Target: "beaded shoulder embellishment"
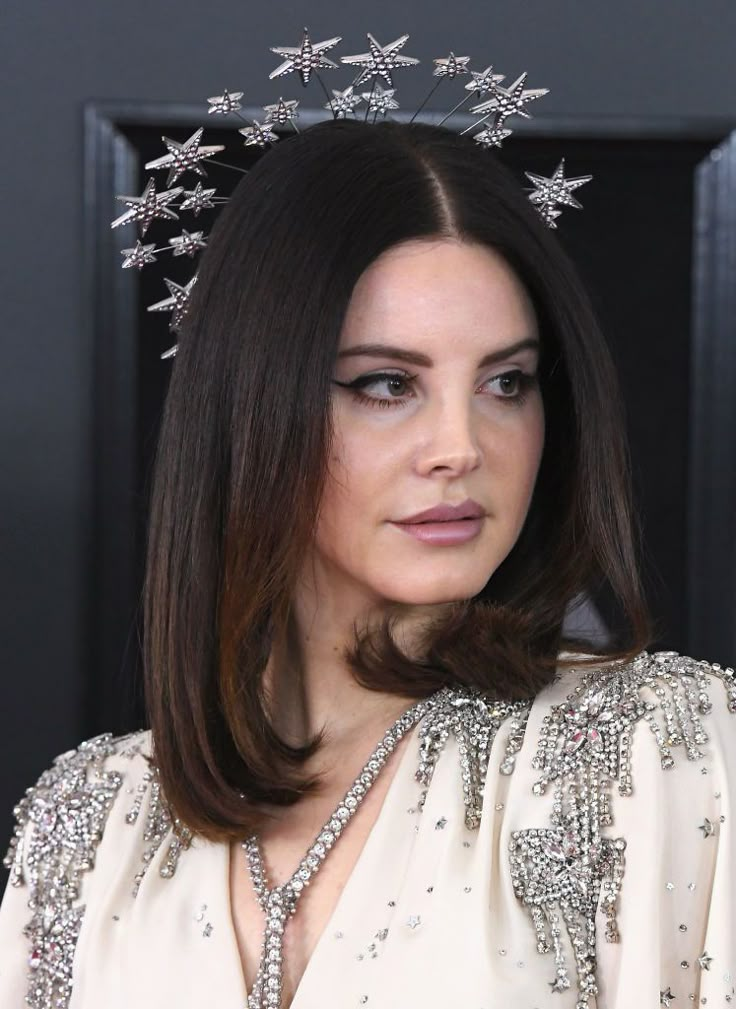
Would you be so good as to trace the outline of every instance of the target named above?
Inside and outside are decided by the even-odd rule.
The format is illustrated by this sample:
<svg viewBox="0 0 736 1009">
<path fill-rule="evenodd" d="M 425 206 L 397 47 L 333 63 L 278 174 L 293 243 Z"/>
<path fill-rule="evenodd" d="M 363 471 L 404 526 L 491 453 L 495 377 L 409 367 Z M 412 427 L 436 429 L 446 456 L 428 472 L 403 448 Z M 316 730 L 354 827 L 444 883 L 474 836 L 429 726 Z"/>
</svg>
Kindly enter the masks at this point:
<svg viewBox="0 0 736 1009">
<path fill-rule="evenodd" d="M 190 847 L 193 839 L 193 834 L 177 817 L 173 816 L 164 798 L 156 765 L 152 763 L 143 773 L 131 808 L 126 814 L 126 823 L 132 825 L 137 822 L 146 793 L 151 791 L 143 831 L 143 839 L 145 846 L 142 856 L 143 865 L 135 877 L 132 890 L 132 896 L 137 897 L 143 879 L 160 847 L 171 830 L 172 835 L 164 858 L 159 870 L 159 875 L 163 878 L 170 878 L 174 875 L 181 853 Z"/>
<path fill-rule="evenodd" d="M 514 702 L 495 700 L 477 690 L 445 687 L 441 692 L 439 700 L 423 718 L 419 730 L 419 765 L 415 774 L 416 780 L 425 786 L 417 805 L 422 809 L 438 758 L 450 733 L 454 733 L 458 743 L 465 810 L 465 824 L 468 829 L 476 829 L 480 823 L 483 800 L 483 793 L 491 747 L 501 724 L 509 718 L 509 731 L 500 768 L 502 774 L 509 775 L 513 772 L 516 754 L 521 747 L 531 704 L 530 700 Z"/>
<path fill-rule="evenodd" d="M 121 771 L 105 769 L 105 760 L 114 755 L 131 760 L 140 755 L 149 765 L 142 775 L 131 810 L 125 815 L 127 824 L 136 823 L 147 791 L 151 791 L 143 832 L 143 867 L 135 878 L 132 894 L 135 898 L 146 871 L 170 829 L 174 833 L 159 871 L 164 878 L 173 876 L 180 853 L 191 844 L 191 834 L 170 813 L 160 789 L 157 771 L 145 750 L 143 733 L 135 732 L 116 737 L 108 732 L 81 743 L 78 747 L 57 756 L 15 807 L 16 826 L 3 864 L 10 870 L 10 885 L 29 887 L 29 907 L 33 915 L 23 931 L 30 941 L 27 1005 L 32 1009 L 67 1009 L 72 991 L 72 964 L 86 905 L 77 904 L 82 874 L 94 869 L 96 852 L 111 810 L 125 778 Z"/>
<path fill-rule="evenodd" d="M 80 743 L 79 747 L 59 755 L 15 807 L 16 827 L 3 863 L 10 871 L 10 884 L 14 886 L 28 885 L 30 894 L 28 905 L 33 915 L 22 931 L 30 941 L 27 1005 L 33 1009 L 66 1009 L 71 994 L 73 957 L 85 908 L 73 904 L 79 895 L 81 875 L 94 867 L 96 849 L 101 839 L 108 816 L 123 779 L 119 772 L 104 770 L 104 762 L 128 736 L 113 738 L 110 732 Z M 26 833 L 29 822 L 33 827 Z"/>
<path fill-rule="evenodd" d="M 543 773 L 533 787 L 534 795 L 544 794 L 548 785 L 554 782 L 554 801 L 550 828 L 515 830 L 508 845 L 513 890 L 532 916 L 539 953 L 555 952 L 556 976 L 551 989 L 559 992 L 572 986 L 560 938 L 563 924 L 572 945 L 577 983 L 576 1009 L 588 1009 L 591 996 L 597 994 L 595 945 L 597 905 L 602 892 L 601 910 L 606 916 L 605 942 L 618 942 L 616 906 L 624 872 L 626 839 L 602 836 L 599 828 L 611 825 L 610 791 L 615 780 L 621 797 L 632 794 L 631 759 L 632 731 L 640 720 L 646 721 L 656 741 L 664 771 L 675 766 L 671 748 L 682 745 L 689 761 L 704 757 L 698 746 L 709 741 L 701 717 L 712 710 L 708 689 L 716 677 L 726 690 L 728 711 L 736 714 L 736 682 L 733 669 L 670 652 L 641 653 L 631 663 L 586 671 L 564 703 L 554 705 L 543 720 L 538 748 L 531 765 Z M 640 690 L 648 686 L 660 702 L 650 702 Z"/>
</svg>

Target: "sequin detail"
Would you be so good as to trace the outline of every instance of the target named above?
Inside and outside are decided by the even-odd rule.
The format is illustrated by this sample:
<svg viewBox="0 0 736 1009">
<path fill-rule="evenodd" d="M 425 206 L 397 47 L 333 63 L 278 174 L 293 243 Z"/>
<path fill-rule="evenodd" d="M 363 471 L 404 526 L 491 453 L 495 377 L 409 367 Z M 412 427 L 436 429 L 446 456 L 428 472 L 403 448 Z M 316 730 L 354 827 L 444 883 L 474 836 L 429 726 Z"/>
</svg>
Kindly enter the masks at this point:
<svg viewBox="0 0 736 1009">
<path fill-rule="evenodd" d="M 102 837 L 108 816 L 123 779 L 120 773 L 103 769 L 104 762 L 129 736 L 114 738 L 110 732 L 80 743 L 79 748 L 59 754 L 15 807 L 16 827 L 3 863 L 10 871 L 10 883 L 14 886 L 28 885 L 30 895 L 28 903 L 32 916 L 22 931 L 30 941 L 27 1005 L 33 1009 L 67 1009 L 72 989 L 72 962 L 85 908 L 73 904 L 79 895 L 82 874 L 94 869 L 96 849 Z"/>
<path fill-rule="evenodd" d="M 714 677 L 726 688 L 728 711 L 736 714 L 736 683 L 733 669 L 669 652 L 641 653 L 630 663 L 587 670 L 565 702 L 553 706 L 543 720 L 538 748 L 531 765 L 543 773 L 533 787 L 534 794 L 543 795 L 550 781 L 555 783 L 550 827 L 513 830 L 508 848 L 513 890 L 529 911 L 536 932 L 538 953 L 554 953 L 556 976 L 550 984 L 553 992 L 572 987 L 561 939 L 564 925 L 572 947 L 577 986 L 576 1009 L 587 1009 L 598 990 L 596 982 L 596 910 L 602 892 L 601 911 L 606 917 L 605 941 L 618 942 L 616 907 L 624 873 L 625 838 L 601 836 L 600 827 L 611 826 L 610 789 L 617 780 L 619 796 L 632 795 L 631 758 L 632 733 L 638 721 L 646 721 L 656 741 L 663 770 L 675 766 L 671 747 L 683 745 L 689 761 L 704 757 L 699 747 L 709 739 L 700 717 L 713 710 L 708 690 Z M 654 704 L 641 689 L 647 687 L 660 701 Z"/>
</svg>

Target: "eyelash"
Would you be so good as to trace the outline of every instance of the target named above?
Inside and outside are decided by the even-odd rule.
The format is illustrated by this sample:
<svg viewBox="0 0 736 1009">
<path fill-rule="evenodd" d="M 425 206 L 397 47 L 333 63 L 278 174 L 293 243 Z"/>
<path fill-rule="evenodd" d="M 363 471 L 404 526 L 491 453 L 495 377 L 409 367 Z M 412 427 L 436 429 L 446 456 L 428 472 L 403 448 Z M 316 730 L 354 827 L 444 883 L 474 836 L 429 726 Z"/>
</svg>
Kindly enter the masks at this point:
<svg viewBox="0 0 736 1009">
<path fill-rule="evenodd" d="M 380 381 L 398 379 L 410 386 L 418 376 L 397 372 L 380 372 L 358 377 L 350 383 L 341 382 L 334 380 L 337 385 L 347 389 L 361 402 L 373 407 L 390 408 L 394 406 L 403 406 L 407 404 L 405 400 L 394 398 L 389 399 L 364 395 L 361 390 Z M 520 390 L 515 396 L 494 397 L 508 402 L 512 405 L 519 407 L 524 403 L 530 390 L 537 384 L 537 375 L 524 372 L 519 369 L 515 369 L 496 376 L 488 381 L 497 381 L 508 378 L 513 377 L 518 379 Z"/>
</svg>

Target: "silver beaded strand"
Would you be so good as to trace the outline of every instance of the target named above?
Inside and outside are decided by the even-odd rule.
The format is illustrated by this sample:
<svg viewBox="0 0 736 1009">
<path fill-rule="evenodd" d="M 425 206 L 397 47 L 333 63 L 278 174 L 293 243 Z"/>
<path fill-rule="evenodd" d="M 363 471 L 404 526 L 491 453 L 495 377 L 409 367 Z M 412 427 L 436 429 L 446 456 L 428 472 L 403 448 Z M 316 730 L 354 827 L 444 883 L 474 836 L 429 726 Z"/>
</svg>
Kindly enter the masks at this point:
<svg viewBox="0 0 736 1009">
<path fill-rule="evenodd" d="M 257 835 L 253 835 L 242 843 L 258 901 L 265 913 L 266 921 L 261 951 L 261 959 L 251 993 L 248 997 L 247 1009 L 280 1009 L 282 994 L 283 935 L 288 919 L 295 914 L 300 895 L 319 869 L 326 856 L 358 808 L 399 741 L 448 691 L 444 686 L 434 694 L 419 701 L 399 717 L 377 746 L 341 802 L 319 832 L 292 877 L 283 884 L 273 888 L 268 887 L 265 867 Z"/>
</svg>

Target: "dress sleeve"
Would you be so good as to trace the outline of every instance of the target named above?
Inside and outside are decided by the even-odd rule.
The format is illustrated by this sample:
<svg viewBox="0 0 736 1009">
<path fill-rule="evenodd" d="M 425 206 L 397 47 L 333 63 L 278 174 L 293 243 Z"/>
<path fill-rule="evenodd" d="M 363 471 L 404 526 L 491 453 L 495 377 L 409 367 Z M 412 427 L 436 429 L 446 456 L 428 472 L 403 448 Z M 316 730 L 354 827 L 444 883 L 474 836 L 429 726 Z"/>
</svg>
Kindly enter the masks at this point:
<svg viewBox="0 0 736 1009">
<path fill-rule="evenodd" d="M 727 1007 L 736 1003 L 736 684 L 731 670 L 685 658 L 679 674 L 670 672 L 653 680 L 640 691 L 648 709 L 633 735 L 630 760 L 633 794 L 616 798 L 612 833 L 625 839 L 625 868 L 618 904 L 618 942 L 608 942 L 598 935 L 598 1009 L 624 1009 L 636 1005 Z"/>
</svg>

